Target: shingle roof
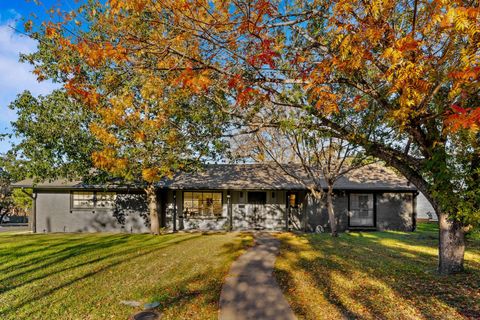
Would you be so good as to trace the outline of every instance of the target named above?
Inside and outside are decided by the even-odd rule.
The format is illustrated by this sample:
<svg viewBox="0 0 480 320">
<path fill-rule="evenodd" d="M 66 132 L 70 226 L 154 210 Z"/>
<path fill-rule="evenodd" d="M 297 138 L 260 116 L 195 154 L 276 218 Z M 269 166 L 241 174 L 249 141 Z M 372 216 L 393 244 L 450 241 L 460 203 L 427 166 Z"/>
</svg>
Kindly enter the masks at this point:
<svg viewBox="0 0 480 320">
<path fill-rule="evenodd" d="M 288 173 L 293 174 L 297 177 L 300 177 L 300 181 L 296 179 L 277 166 L 268 164 L 217 164 L 215 165 L 207 165 L 204 170 L 191 173 L 181 173 L 176 175 L 172 180 L 164 181 L 160 186 L 175 189 L 273 189 L 299 190 L 306 189 L 306 186 L 311 184 L 311 181 L 300 165 L 289 165 L 284 167 Z M 338 190 L 378 190 L 413 191 L 417 189 L 408 183 L 407 179 L 397 174 L 393 170 L 377 164 L 373 164 L 348 173 L 336 181 L 334 188 Z M 324 188 L 328 187 L 324 180 L 320 180 L 320 184 Z"/>
<path fill-rule="evenodd" d="M 176 174 L 173 179 L 164 180 L 157 185 L 161 188 L 178 189 L 209 189 L 213 190 L 226 189 L 237 190 L 241 189 L 258 190 L 304 190 L 310 182 L 305 173 L 299 165 L 289 165 L 287 172 L 294 172 L 297 177 L 302 177 L 301 182 L 286 173 L 277 166 L 269 164 L 210 164 L 205 166 L 203 170 L 188 173 L 184 172 Z M 334 188 L 338 190 L 371 190 L 416 191 L 415 187 L 409 184 L 407 180 L 390 169 L 378 164 L 373 164 L 351 172 L 336 181 Z M 115 184 L 97 186 L 87 185 L 79 181 L 70 181 L 62 179 L 53 181 L 35 184 L 35 188 L 50 189 L 73 189 L 96 188 L 135 188 L 131 186 Z M 33 186 L 33 180 L 29 179 L 13 184 L 14 187 L 29 187 Z M 325 181 L 320 181 L 321 185 L 326 188 Z"/>
</svg>

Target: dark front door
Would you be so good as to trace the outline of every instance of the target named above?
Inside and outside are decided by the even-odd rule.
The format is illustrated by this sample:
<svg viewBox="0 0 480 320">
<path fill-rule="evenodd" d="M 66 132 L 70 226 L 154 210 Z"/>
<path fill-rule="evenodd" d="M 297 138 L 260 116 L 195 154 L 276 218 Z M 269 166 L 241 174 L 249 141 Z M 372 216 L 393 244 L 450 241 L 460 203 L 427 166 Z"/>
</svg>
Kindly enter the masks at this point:
<svg viewBox="0 0 480 320">
<path fill-rule="evenodd" d="M 265 228 L 265 216 L 264 212 L 266 203 L 266 192 L 248 192 L 248 210 L 249 222 L 252 227 L 256 229 L 261 229 Z"/>
</svg>

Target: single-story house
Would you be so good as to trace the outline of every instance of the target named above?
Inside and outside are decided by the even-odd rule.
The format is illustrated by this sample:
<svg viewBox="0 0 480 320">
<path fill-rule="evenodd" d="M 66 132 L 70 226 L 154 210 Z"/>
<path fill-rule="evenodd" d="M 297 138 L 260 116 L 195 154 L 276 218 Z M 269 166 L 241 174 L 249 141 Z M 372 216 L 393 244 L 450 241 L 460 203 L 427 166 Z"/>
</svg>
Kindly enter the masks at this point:
<svg viewBox="0 0 480 320">
<path fill-rule="evenodd" d="M 329 223 L 325 205 L 314 200 L 306 186 L 277 166 L 266 164 L 209 164 L 203 170 L 187 173 L 179 173 L 172 178 L 158 183 L 158 195 L 160 224 L 164 228 L 174 230 L 210 229 L 217 230 L 233 230 L 252 229 L 317 231 L 328 230 Z M 149 232 L 149 217 L 145 193 L 142 189 L 133 185 L 88 185 L 79 181 L 58 180 L 34 184 L 32 180 L 24 180 L 13 185 L 17 188 L 33 188 L 34 206 L 32 217 L 32 227 L 35 232 Z M 416 200 L 417 190 L 407 180 L 390 169 L 379 165 L 371 165 L 351 172 L 335 182 L 334 208 L 340 230 L 364 229 L 375 230 L 397 230 L 410 231 L 416 228 Z M 303 170 L 298 167 L 297 178 Z"/>
</svg>

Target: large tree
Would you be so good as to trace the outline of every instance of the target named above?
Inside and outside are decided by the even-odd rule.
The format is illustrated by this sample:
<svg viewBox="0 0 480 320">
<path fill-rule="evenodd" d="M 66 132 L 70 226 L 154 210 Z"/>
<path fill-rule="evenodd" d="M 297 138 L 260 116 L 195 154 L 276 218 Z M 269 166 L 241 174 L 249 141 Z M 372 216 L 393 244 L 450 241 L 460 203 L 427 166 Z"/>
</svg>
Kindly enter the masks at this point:
<svg viewBox="0 0 480 320">
<path fill-rule="evenodd" d="M 65 90 L 55 90 L 48 95 L 35 97 L 28 91 L 21 93 L 9 106 L 17 115 L 16 120 L 12 121 L 12 146 L 3 159 L 4 165 L 14 180 L 33 178 L 36 182 L 60 178 L 75 179 L 89 176 L 92 172 L 92 164 L 91 155 L 99 146 L 98 142 L 88 128 L 95 116 L 66 94 Z"/>
<path fill-rule="evenodd" d="M 479 221 L 479 141 L 480 109 L 478 104 L 480 67 L 479 62 L 480 12 L 478 1 L 444 0 L 426 1 L 363 0 L 305 1 L 249 0 L 229 1 L 194 0 L 190 1 L 112 0 L 104 4 L 91 1 L 77 12 L 60 12 L 59 22 L 44 24 L 40 31 L 32 35 L 48 45 L 50 57 L 31 55 L 29 60 L 36 65 L 35 72 L 41 77 L 63 78 L 71 95 L 81 96 L 87 104 L 96 105 L 106 97 L 115 98 L 108 94 L 131 74 L 142 74 L 144 86 L 163 93 L 152 97 L 163 102 L 171 99 L 164 93 L 172 89 L 212 98 L 221 92 L 233 101 L 230 113 L 261 108 L 264 102 L 306 110 L 334 135 L 363 146 L 366 151 L 398 169 L 424 193 L 438 213 L 440 222 L 439 271 L 445 274 L 463 270 L 464 237 L 465 229 Z M 302 94 L 293 96 L 287 93 L 293 88 Z M 105 68 L 117 71 L 112 73 L 96 73 Z"/>
<path fill-rule="evenodd" d="M 252 159 L 256 162 L 267 162 L 279 167 L 284 173 L 292 177 L 307 188 L 314 200 L 319 204 L 326 206 L 330 228 L 330 232 L 333 237 L 338 236 L 337 219 L 334 206 L 334 186 L 337 181 L 351 172 L 369 164 L 376 162 L 376 160 L 366 156 L 362 149 L 345 140 L 334 137 L 324 130 L 312 130 L 320 127 L 314 118 L 310 117 L 305 113 L 295 109 L 281 113 L 277 107 L 267 113 L 264 107 L 261 119 L 251 118 L 250 123 L 255 123 L 243 129 L 241 133 L 234 136 L 234 140 L 232 153 L 235 158 L 245 159 Z"/>
<path fill-rule="evenodd" d="M 210 82 L 206 76 L 195 79 L 189 78 L 193 71 L 189 68 L 182 68 L 183 79 L 176 81 L 162 75 L 161 67 L 164 57 L 150 54 L 148 50 L 136 52 L 137 57 L 127 57 L 126 51 L 105 43 L 118 30 L 115 24 L 104 24 L 106 10 L 100 5 L 89 1 L 89 8 L 83 16 L 88 27 L 73 31 L 79 35 L 74 43 L 62 37 L 56 24 L 45 23 L 31 33 L 39 42 L 38 51 L 21 57 L 25 61 L 38 64 L 34 72 L 42 79 L 49 78 L 64 85 L 69 98 L 91 117 L 83 123 L 89 135 L 95 139 L 96 145 L 85 154 L 85 160 L 108 176 L 121 178 L 123 182 L 140 186 L 146 193 L 149 211 L 151 232 L 158 235 L 160 231 L 156 186 L 158 182 L 173 175 L 176 171 L 193 169 L 203 161 L 214 159 L 224 145 L 220 138 L 224 124 L 225 113 L 219 111 L 226 103 L 221 94 L 215 94 L 215 100 L 194 93 L 209 89 Z M 132 32 L 141 32 L 142 36 L 151 37 L 157 31 L 141 24 L 131 27 Z M 64 17 L 70 22 L 76 15 L 72 13 Z M 75 143 L 71 140 L 67 145 L 74 147 Z M 143 17 L 148 18 L 149 12 L 144 12 Z M 138 49 L 146 45 L 138 42 Z"/>
</svg>

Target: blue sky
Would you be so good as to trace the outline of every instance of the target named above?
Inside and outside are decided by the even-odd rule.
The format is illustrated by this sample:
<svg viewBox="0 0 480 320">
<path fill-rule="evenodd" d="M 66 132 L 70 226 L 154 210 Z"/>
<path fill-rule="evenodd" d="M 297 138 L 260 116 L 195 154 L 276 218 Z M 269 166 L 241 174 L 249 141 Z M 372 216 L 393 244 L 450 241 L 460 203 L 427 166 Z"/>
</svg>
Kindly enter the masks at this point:
<svg viewBox="0 0 480 320">
<path fill-rule="evenodd" d="M 18 29 L 23 29 L 22 17 L 29 18 L 30 14 L 34 13 L 40 21 L 48 18 L 45 13 L 46 9 L 59 4 L 64 8 L 69 9 L 76 6 L 74 0 L 42 0 L 42 4 L 38 7 L 33 1 L 19 0 L 0 0 L 0 133 L 7 133 L 11 132 L 10 122 L 16 118 L 15 112 L 8 108 L 9 103 L 14 100 L 17 95 L 25 90 L 29 90 L 35 95 L 46 95 L 58 86 L 50 82 L 44 82 L 38 83 L 35 76 L 31 73 L 32 67 L 28 65 L 19 62 L 19 53 L 27 53 L 35 51 L 36 47 L 35 41 L 15 31 L 12 27 Z M 10 145 L 10 141 L 0 141 L 0 153 L 7 151 Z"/>
</svg>

